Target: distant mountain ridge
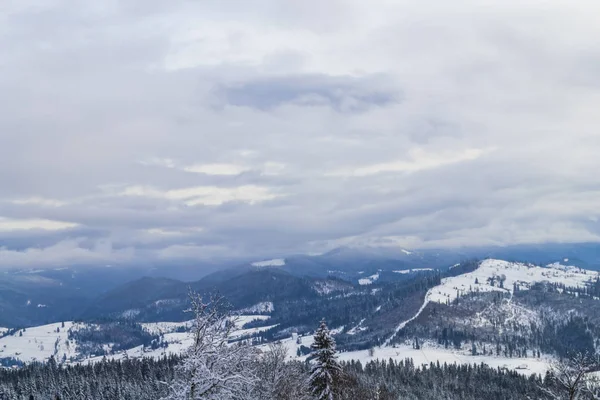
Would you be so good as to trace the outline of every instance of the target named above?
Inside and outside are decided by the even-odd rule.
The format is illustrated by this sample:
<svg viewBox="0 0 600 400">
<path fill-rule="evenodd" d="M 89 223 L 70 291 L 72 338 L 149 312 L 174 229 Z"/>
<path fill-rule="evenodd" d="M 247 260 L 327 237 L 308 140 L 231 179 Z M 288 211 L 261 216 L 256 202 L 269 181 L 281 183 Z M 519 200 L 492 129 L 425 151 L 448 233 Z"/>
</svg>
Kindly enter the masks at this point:
<svg viewBox="0 0 600 400">
<path fill-rule="evenodd" d="M 105 267 L 65 267 L 52 269 L 3 271 L 0 275 L 0 326 L 11 327 L 30 326 L 99 314 L 96 304 L 100 301 L 112 312 L 116 313 L 148 306 L 151 299 L 158 302 L 155 306 L 161 313 L 169 304 L 159 302 L 165 299 L 180 299 L 186 296 L 189 287 L 202 291 L 210 287 L 219 290 L 233 289 L 224 282 L 250 288 L 256 283 L 251 278 L 248 283 L 242 277 L 251 272 L 261 272 L 265 274 L 288 273 L 280 276 L 283 281 L 298 278 L 298 285 L 305 279 L 325 279 L 333 277 L 355 284 L 366 277 L 377 275 L 379 284 L 407 279 L 394 271 L 424 270 L 428 269 L 444 271 L 456 264 L 473 259 L 495 258 L 510 261 L 531 262 L 540 265 L 560 262 L 592 270 L 600 270 L 600 244 L 596 243 L 550 244 L 499 246 L 452 249 L 409 249 L 398 247 L 341 247 L 319 255 L 277 255 L 273 258 L 260 258 L 239 263 L 233 268 L 231 263 L 223 264 L 220 268 L 216 265 L 170 269 L 153 266 L 135 268 Z M 242 299 L 252 299 L 251 294 L 232 290 L 232 301 L 243 303 Z M 174 309 L 177 305 L 173 300 L 171 305 Z M 123 300 L 116 300 L 120 295 Z"/>
</svg>

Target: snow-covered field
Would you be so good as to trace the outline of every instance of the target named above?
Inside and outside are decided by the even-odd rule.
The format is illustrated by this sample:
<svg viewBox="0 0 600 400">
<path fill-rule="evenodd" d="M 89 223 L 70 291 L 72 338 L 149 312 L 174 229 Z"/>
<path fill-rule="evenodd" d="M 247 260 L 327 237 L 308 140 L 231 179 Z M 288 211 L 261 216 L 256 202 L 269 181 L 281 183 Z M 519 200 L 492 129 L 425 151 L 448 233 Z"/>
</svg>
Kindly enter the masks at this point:
<svg viewBox="0 0 600 400">
<path fill-rule="evenodd" d="M 88 325 L 69 321 L 64 323 L 64 327 L 59 323 L 27 328 L 18 331 L 14 334 L 0 338 L 0 358 L 11 357 L 25 362 L 40 361 L 47 361 L 52 355 L 59 363 L 64 357 L 68 360 L 79 360 L 81 356 L 77 349 L 77 343 L 73 340 L 68 340 L 68 329 L 76 330 Z M 167 322 L 145 323 L 141 324 L 144 329 L 151 333 L 164 335 L 164 341 L 168 343 L 168 348 L 154 350 L 144 349 L 141 345 L 126 352 L 128 357 L 154 356 L 158 357 L 167 354 L 179 354 L 190 345 L 189 332 L 176 332 L 181 328 L 188 329 L 194 321 L 185 321 L 183 322 Z M 265 321 L 271 317 L 264 315 L 241 315 L 232 318 L 236 326 L 236 330 L 233 335 L 234 339 L 271 329 L 275 325 L 246 329 L 241 328 L 249 322 L 257 320 Z M 111 359 L 119 359 L 125 356 L 124 352 L 107 357 Z M 89 360 L 100 359 L 103 357 L 96 357 Z"/>
<path fill-rule="evenodd" d="M 192 344 L 192 340 L 190 336 L 189 332 L 174 332 L 180 327 L 189 327 L 194 321 L 187 321 L 185 322 L 166 322 L 148 323 L 142 324 L 144 328 L 150 332 L 164 333 L 164 341 L 169 345 L 165 348 L 151 349 L 138 346 L 123 352 L 106 356 L 110 360 L 119 360 L 125 358 L 130 358 L 151 357 L 158 358 L 172 354 L 176 355 L 181 354 Z M 269 329 L 277 325 L 245 329 L 241 329 L 246 323 L 257 320 L 265 321 L 269 319 L 269 316 L 261 315 L 242 315 L 231 318 L 235 323 L 237 329 L 232 335 L 232 339 L 237 339 L 252 334 L 261 332 Z M 101 361 L 104 357 L 94 357 L 85 361 L 92 362 Z"/>
<path fill-rule="evenodd" d="M 551 357 L 532 358 L 513 358 L 477 355 L 473 357 L 467 349 L 460 350 L 448 349 L 425 342 L 420 349 L 415 349 L 408 345 L 375 347 L 373 356 L 369 356 L 369 351 L 365 350 L 340 353 L 338 358 L 342 361 L 359 361 L 363 364 L 378 359 L 384 361 L 391 359 L 399 361 L 411 358 L 416 366 L 420 366 L 434 362 L 453 364 L 479 364 L 484 363 L 494 368 L 499 367 L 517 371 L 526 375 L 535 374 L 544 375 L 549 368 L 553 360 Z M 297 356 L 300 346 L 310 347 L 314 341 L 311 335 L 299 337 L 295 336 L 281 341 L 282 345 L 287 349 L 289 359 L 304 361 L 308 356 Z M 268 345 L 258 346 L 264 351 L 268 350 Z"/>
<path fill-rule="evenodd" d="M 512 292 L 515 285 L 521 290 L 527 290 L 533 283 L 540 282 L 560 283 L 567 286 L 580 287 L 593 280 L 598 279 L 598 272 L 581 269 L 577 267 L 565 266 L 558 264 L 551 264 L 546 267 L 542 267 L 491 259 L 482 262 L 479 268 L 472 272 L 453 277 L 443 279 L 441 285 L 435 287 L 428 293 L 426 301 L 432 301 L 442 303 L 454 300 L 458 295 L 462 295 L 470 291 L 497 291 Z M 499 284 L 503 281 L 502 288 Z"/>
<path fill-rule="evenodd" d="M 68 330 L 72 328 L 76 330 L 79 325 L 72 322 L 65 322 L 63 328 L 62 323 L 57 323 L 29 328 L 21 330 L 14 334 L 0 338 L 0 358 L 11 357 L 19 359 L 26 362 L 37 361 L 44 361 L 54 356 L 59 362 L 65 355 L 67 359 L 77 356 L 76 349 L 76 342 L 68 340 Z"/>
<path fill-rule="evenodd" d="M 383 360 L 389 360 L 390 358 L 396 361 L 404 360 L 408 358 L 412 359 L 416 366 L 420 366 L 434 362 L 453 364 L 479 364 L 484 363 L 493 368 L 499 367 L 517 371 L 527 375 L 534 373 L 544 375 L 548 369 L 552 360 L 551 358 L 510 358 L 478 355 L 474 356 L 463 351 L 452 350 L 441 348 L 424 346 L 420 349 L 413 349 L 409 344 L 396 347 L 375 347 L 373 356 L 369 356 L 368 350 L 341 353 L 338 358 L 343 361 L 358 360 L 364 365 L 368 362 L 376 359 Z"/>
</svg>

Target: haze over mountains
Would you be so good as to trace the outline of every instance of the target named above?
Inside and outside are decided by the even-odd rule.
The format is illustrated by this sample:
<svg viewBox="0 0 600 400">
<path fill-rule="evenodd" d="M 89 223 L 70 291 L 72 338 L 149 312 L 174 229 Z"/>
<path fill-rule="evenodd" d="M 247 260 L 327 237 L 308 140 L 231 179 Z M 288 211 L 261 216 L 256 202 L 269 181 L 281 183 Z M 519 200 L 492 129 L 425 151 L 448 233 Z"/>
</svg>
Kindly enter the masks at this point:
<svg viewBox="0 0 600 400">
<path fill-rule="evenodd" d="M 231 286 L 250 292 L 260 289 L 260 283 L 255 287 L 252 281 L 245 281 L 248 272 L 256 270 L 266 273 L 284 272 L 299 278 L 306 277 L 322 279 L 336 277 L 354 284 L 376 273 L 380 282 L 393 281 L 403 277 L 397 271 L 432 269 L 445 270 L 457 263 L 472 259 L 496 258 L 505 260 L 531 262 L 542 265 L 559 262 L 592 270 L 600 270 L 600 245 L 585 244 L 558 244 L 479 248 L 455 250 L 410 250 L 394 248 L 358 248 L 344 247 L 319 255 L 296 255 L 270 260 L 257 260 L 235 265 L 211 266 L 205 269 L 197 268 L 160 268 L 139 266 L 135 268 L 111 267 L 67 267 L 55 269 L 17 270 L 4 271 L 0 287 L 0 327 L 23 327 L 79 318 L 96 310 L 104 309 L 105 314 L 113 312 L 108 299 L 112 296 L 121 301 L 119 293 L 143 306 L 149 297 L 157 300 L 169 295 L 184 301 L 190 286 L 197 290 L 220 289 L 230 293 L 227 289 L 218 287 L 230 281 Z"/>
</svg>

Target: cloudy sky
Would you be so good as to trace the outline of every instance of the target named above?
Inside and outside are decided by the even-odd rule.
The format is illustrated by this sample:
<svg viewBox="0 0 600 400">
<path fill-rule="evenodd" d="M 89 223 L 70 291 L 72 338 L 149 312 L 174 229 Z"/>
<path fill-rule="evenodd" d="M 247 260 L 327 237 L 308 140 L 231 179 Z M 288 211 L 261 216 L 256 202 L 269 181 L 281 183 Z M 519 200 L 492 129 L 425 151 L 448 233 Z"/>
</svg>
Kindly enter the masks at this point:
<svg viewBox="0 0 600 400">
<path fill-rule="evenodd" d="M 120 0 L 4 0 L 0 6 L 0 266 L 36 266 L 61 264 L 166 262 L 320 252 L 341 245 L 380 245 L 413 248 L 600 240 L 600 26 L 598 1 L 434 0 Z"/>
</svg>

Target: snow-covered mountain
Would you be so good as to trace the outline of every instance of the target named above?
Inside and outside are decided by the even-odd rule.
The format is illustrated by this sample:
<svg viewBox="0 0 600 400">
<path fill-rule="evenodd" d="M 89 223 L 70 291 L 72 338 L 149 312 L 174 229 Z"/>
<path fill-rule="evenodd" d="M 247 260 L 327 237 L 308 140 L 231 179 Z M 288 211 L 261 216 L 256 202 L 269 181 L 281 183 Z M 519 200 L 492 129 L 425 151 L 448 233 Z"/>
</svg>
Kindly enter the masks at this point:
<svg viewBox="0 0 600 400">
<path fill-rule="evenodd" d="M 408 356 L 422 362 L 485 362 L 490 365 L 511 368 L 523 367 L 522 372 L 542 372 L 564 344 L 559 336 L 548 339 L 560 341 L 548 347 L 540 347 L 532 330 L 547 326 L 566 335 L 585 335 L 580 341 L 586 344 L 590 335 L 593 343 L 600 338 L 600 310 L 599 296 L 593 291 L 600 288 L 599 272 L 556 263 L 545 266 L 489 259 L 479 263 L 458 264 L 445 271 L 425 267 L 394 270 L 388 273 L 404 277 L 404 281 L 381 281 L 379 272 L 369 275 L 364 273 L 358 282 L 300 278 L 268 272 L 263 267 L 248 274 L 262 274 L 257 282 L 264 286 L 265 279 L 274 280 L 274 285 L 263 299 L 239 308 L 240 313 L 251 314 L 243 317 L 232 340 L 253 337 L 260 343 L 280 339 L 288 349 L 289 357 L 303 359 L 311 342 L 312 321 L 325 315 L 332 323 L 344 360 L 356 359 L 364 361 L 379 358 L 402 360 Z M 104 352 L 110 358 L 160 356 L 183 351 L 190 343 L 187 332 L 189 321 L 142 322 L 139 329 L 152 337 L 147 338 L 137 331 L 127 333 L 140 340 L 152 340 L 152 344 L 137 344 L 124 351 L 116 342 L 108 341 L 90 349 L 74 332 L 91 328 L 95 324 L 66 322 L 21 329 L 0 339 L 0 358 L 14 358 L 27 362 L 47 359 L 51 356 L 60 361 L 100 360 L 102 356 L 93 351 Z M 248 279 L 242 274 L 223 287 L 238 293 Z M 497 342 L 507 333 L 520 340 L 514 348 Z M 579 316 L 585 317 L 585 326 L 579 329 Z M 454 332 L 442 335 L 445 326 L 452 328 Z M 470 341 L 465 340 L 464 333 L 469 331 Z M 139 313 L 128 313 L 135 320 Z M 280 264 L 271 260 L 266 264 Z M 290 291 L 295 286 L 299 292 Z M 114 337 L 124 337 L 121 332 Z"/>
</svg>

